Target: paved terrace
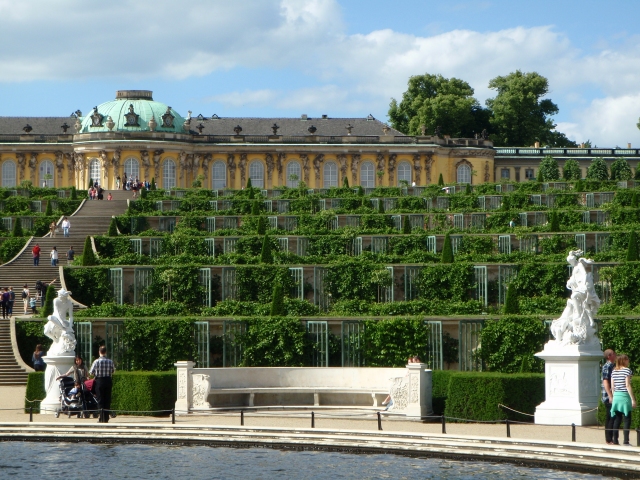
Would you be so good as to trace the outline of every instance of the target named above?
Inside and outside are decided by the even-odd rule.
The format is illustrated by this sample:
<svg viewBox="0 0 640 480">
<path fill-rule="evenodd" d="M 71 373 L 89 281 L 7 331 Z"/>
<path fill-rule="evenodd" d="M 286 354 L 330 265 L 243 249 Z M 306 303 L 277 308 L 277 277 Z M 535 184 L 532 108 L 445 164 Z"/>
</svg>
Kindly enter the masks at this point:
<svg viewBox="0 0 640 480">
<path fill-rule="evenodd" d="M 173 425 L 170 414 L 164 417 L 120 415 L 106 424 L 98 424 L 95 419 L 78 419 L 74 417 L 34 414 L 32 424 L 24 410 L 25 386 L 0 386 L 0 440 L 83 441 L 142 443 L 194 444 L 228 446 L 248 446 L 265 445 L 272 448 L 317 449 L 388 453 L 428 457 L 432 456 L 456 459 L 477 459 L 531 464 L 542 467 L 594 472 L 610 475 L 636 478 L 640 477 L 640 447 L 607 446 L 604 442 L 604 433 L 602 427 L 576 427 L 576 442 L 571 441 L 571 427 L 511 424 L 508 439 L 505 424 L 447 423 L 444 435 L 440 423 L 425 423 L 382 416 L 382 431 L 378 430 L 377 409 L 324 409 L 315 411 L 315 428 L 311 428 L 311 407 L 292 410 L 275 408 L 244 411 L 242 427 L 240 411 L 225 411 L 177 416 Z M 631 443 L 636 445 L 636 433 L 631 431 Z"/>
</svg>

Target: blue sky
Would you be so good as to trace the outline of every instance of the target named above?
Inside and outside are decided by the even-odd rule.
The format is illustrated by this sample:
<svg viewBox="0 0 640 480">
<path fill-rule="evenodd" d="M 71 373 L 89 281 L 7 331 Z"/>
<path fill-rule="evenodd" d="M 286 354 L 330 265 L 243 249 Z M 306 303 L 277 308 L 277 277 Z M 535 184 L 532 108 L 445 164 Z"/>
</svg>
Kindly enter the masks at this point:
<svg viewBox="0 0 640 480">
<path fill-rule="evenodd" d="M 368 0 L 203 0 L 187 4 L 166 0 L 122 0 L 102 3 L 73 0 L 14 2 L 0 0 L 0 30 L 3 40 L 0 50 L 0 116 L 61 116 L 79 109 L 86 112 L 95 105 L 113 98 L 117 89 L 153 89 L 155 99 L 169 104 L 182 113 L 228 116 L 309 116 L 363 117 L 370 113 L 385 121 L 390 97 L 400 98 L 410 75 L 429 73 L 458 77 L 470 83 L 482 103 L 494 93 L 486 87 L 491 78 L 517 70 L 536 71 L 550 80 L 550 97 L 561 109 L 554 118 L 559 129 L 578 142 L 589 139 L 598 146 L 640 145 L 640 132 L 635 125 L 640 115 L 640 33 L 636 24 L 640 9 L 638 1 L 538 0 L 534 2 L 493 0 L 460 1 Z"/>
</svg>

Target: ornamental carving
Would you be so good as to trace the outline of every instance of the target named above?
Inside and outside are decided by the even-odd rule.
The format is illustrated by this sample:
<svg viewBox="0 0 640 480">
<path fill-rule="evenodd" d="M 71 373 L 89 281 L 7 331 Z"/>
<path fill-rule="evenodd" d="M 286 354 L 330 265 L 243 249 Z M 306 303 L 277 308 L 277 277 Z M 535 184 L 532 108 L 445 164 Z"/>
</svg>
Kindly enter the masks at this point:
<svg viewBox="0 0 640 480">
<path fill-rule="evenodd" d="M 271 185 L 273 169 L 274 169 L 274 161 L 273 156 L 270 152 L 265 155 L 265 161 L 267 168 L 267 181 L 269 186 Z"/>
<path fill-rule="evenodd" d="M 303 173 L 304 181 L 308 186 L 309 182 L 310 174 L 309 159 L 307 154 L 300 154 L 299 156 L 302 162 L 303 166 Z"/>
<path fill-rule="evenodd" d="M 198 174 L 197 173 L 202 162 L 203 155 L 201 154 L 194 154 L 193 159 L 193 166 L 194 174 Z"/>
<path fill-rule="evenodd" d="M 414 404 L 419 402 L 419 375 L 411 375 L 410 379 L 411 389 L 411 395 L 410 402 Z"/>
<path fill-rule="evenodd" d="M 240 156 L 240 160 L 238 165 L 240 169 L 241 184 L 243 188 L 246 184 L 246 172 L 247 158 L 247 154 L 241 154 Z"/>
<path fill-rule="evenodd" d="M 200 374 L 192 374 L 192 395 L 193 407 L 198 408 L 211 408 L 211 406 L 207 400 L 210 390 L 210 375 Z"/>
<path fill-rule="evenodd" d="M 397 155 L 392 153 L 389 157 L 388 165 L 389 179 L 390 185 L 394 185 L 395 171 Z"/>
<path fill-rule="evenodd" d="M 103 173 L 105 180 L 106 183 L 109 177 L 108 172 L 108 156 L 106 151 L 102 150 L 100 153 L 101 165 L 102 168 L 104 173 Z"/>
<path fill-rule="evenodd" d="M 351 160 L 352 183 L 354 185 L 358 184 L 357 183 L 357 179 L 358 167 L 360 163 L 361 157 L 359 154 L 353 154 Z"/>
<path fill-rule="evenodd" d="M 64 168 L 63 153 L 60 151 L 56 151 L 55 154 L 55 164 L 57 171 L 58 181 L 58 185 L 62 185 L 62 176 Z"/>
<path fill-rule="evenodd" d="M 26 164 L 26 158 L 24 153 L 17 153 L 16 156 L 17 161 L 19 169 L 19 177 L 21 183 L 24 179 L 24 175 Z"/>
<path fill-rule="evenodd" d="M 379 153 L 378 155 L 377 153 L 377 170 L 380 171 L 384 171 L 385 169 L 385 158 L 383 154 Z"/>
<path fill-rule="evenodd" d="M 181 181 L 184 177 L 184 175 L 186 167 L 187 153 L 183 151 L 179 153 L 179 168 L 180 166 L 179 178 Z"/>
<path fill-rule="evenodd" d="M 433 163 L 433 152 L 429 152 L 431 153 L 426 153 L 425 158 L 426 183 L 429 184 L 432 182 L 431 172 L 431 168 Z"/>
<path fill-rule="evenodd" d="M 74 177 L 75 163 L 75 159 L 73 154 L 69 153 L 66 153 L 62 156 L 64 156 L 64 163 L 66 164 L 67 168 L 68 175 L 68 179 L 70 183 L 73 182 Z"/>
<path fill-rule="evenodd" d="M 82 173 L 84 170 L 84 160 L 85 162 L 84 154 L 80 153 L 74 153 L 75 159 L 75 169 L 78 173 Z"/>
<path fill-rule="evenodd" d="M 173 128 L 174 126 L 174 121 L 175 117 L 171 112 L 171 106 L 167 107 L 167 111 L 163 114 L 161 118 L 162 122 L 162 127 L 165 128 Z"/>
<path fill-rule="evenodd" d="M 396 377 L 391 379 L 392 383 L 390 390 L 390 394 L 393 404 L 390 410 L 405 410 L 409 403 L 409 384 L 407 375 L 402 377 Z"/>
<path fill-rule="evenodd" d="M 158 176 L 160 171 L 159 169 L 160 167 L 160 161 L 161 157 L 164 152 L 164 150 L 160 149 L 154 151 L 153 156 L 153 162 L 156 176 Z"/>
<path fill-rule="evenodd" d="M 179 371 L 178 376 L 178 386 L 177 397 L 178 399 L 182 399 L 186 398 L 187 377 L 186 379 L 187 372 L 185 371 Z"/>
<path fill-rule="evenodd" d="M 30 155 L 29 166 L 31 173 L 31 177 L 32 181 L 36 182 L 36 176 L 37 158 L 37 154 L 35 153 L 31 153 Z"/>
<path fill-rule="evenodd" d="M 315 176 L 317 186 L 318 185 L 320 181 L 320 167 L 324 160 L 324 154 L 319 154 L 317 155 L 316 155 L 313 161 L 313 165 Z"/>
<path fill-rule="evenodd" d="M 413 157 L 414 180 L 418 186 L 421 182 L 421 173 L 422 169 L 421 162 L 421 155 L 419 154 L 414 154 Z"/>
<path fill-rule="evenodd" d="M 337 159 L 340 165 L 341 177 L 343 179 L 347 177 L 347 156 L 344 154 L 339 154 L 338 156 L 337 154 Z"/>
<path fill-rule="evenodd" d="M 208 178 L 209 168 L 210 163 L 212 160 L 212 153 L 208 153 L 203 156 L 202 163 L 203 175 L 205 180 L 209 179 Z"/>
<path fill-rule="evenodd" d="M 124 116 L 126 121 L 124 125 L 126 127 L 139 127 L 139 115 L 135 113 L 133 104 L 130 104 L 128 114 L 127 112 Z"/>
<path fill-rule="evenodd" d="M 278 175 L 278 180 L 281 184 L 285 183 L 283 181 L 283 166 L 285 162 L 286 158 L 286 153 L 278 153 L 276 167 Z"/>
<path fill-rule="evenodd" d="M 489 161 L 485 161 L 484 176 L 484 180 L 485 182 L 489 182 L 490 180 L 490 170 Z"/>
<path fill-rule="evenodd" d="M 93 110 L 92 115 L 90 115 L 91 123 L 90 127 L 94 128 L 97 127 L 102 127 L 103 125 L 103 115 L 99 113 L 97 107 L 94 107 Z"/>
<path fill-rule="evenodd" d="M 235 174 L 236 170 L 235 157 L 233 154 L 228 154 L 227 159 L 227 165 L 230 173 L 231 185 L 235 185 Z"/>
<path fill-rule="evenodd" d="M 573 378 L 574 374 L 572 368 L 551 366 L 549 369 L 549 377 L 548 386 L 549 394 L 553 396 L 568 397 L 574 396 L 575 391 Z"/>
<path fill-rule="evenodd" d="M 461 148 L 459 149 L 452 149 L 450 152 L 450 156 L 455 157 L 489 157 L 493 158 L 495 154 L 494 150 L 484 149 L 473 149 Z"/>
<path fill-rule="evenodd" d="M 117 148 L 114 152 L 112 158 L 112 164 L 114 168 L 114 172 L 118 172 L 117 171 L 119 167 L 121 156 L 121 149 Z"/>
<path fill-rule="evenodd" d="M 143 179 L 147 179 L 149 175 L 150 159 L 150 155 L 148 150 L 141 150 L 140 152 L 142 165 L 144 166 L 144 174 Z"/>
</svg>

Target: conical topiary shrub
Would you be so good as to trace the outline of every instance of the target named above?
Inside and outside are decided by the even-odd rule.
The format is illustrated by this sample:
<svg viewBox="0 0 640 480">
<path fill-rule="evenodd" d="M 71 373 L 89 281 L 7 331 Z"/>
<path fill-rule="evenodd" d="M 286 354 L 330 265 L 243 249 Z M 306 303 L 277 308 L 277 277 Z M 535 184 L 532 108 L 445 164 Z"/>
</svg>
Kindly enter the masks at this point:
<svg viewBox="0 0 640 480">
<path fill-rule="evenodd" d="M 628 246 L 626 258 L 626 261 L 638 261 L 638 247 L 637 234 L 635 230 L 632 230 L 630 233 Z"/>
<path fill-rule="evenodd" d="M 45 301 L 44 306 L 42 311 L 42 315 L 46 318 L 48 316 L 53 314 L 53 302 L 56 296 L 55 288 L 51 283 L 47 288 L 45 296 Z"/>
<path fill-rule="evenodd" d="M 438 186 L 444 186 L 444 182 L 443 177 L 441 172 L 439 175 L 438 182 Z"/>
<path fill-rule="evenodd" d="M 583 180 L 578 180 L 575 185 L 575 191 L 578 192 L 584 192 L 585 188 L 585 186 Z"/>
<path fill-rule="evenodd" d="M 411 234 L 412 230 L 408 214 L 404 216 L 403 225 L 403 234 Z"/>
<path fill-rule="evenodd" d="M 52 202 L 49 200 L 48 199 L 45 212 L 45 216 L 49 217 L 53 215 Z"/>
<path fill-rule="evenodd" d="M 263 241 L 261 253 L 261 257 L 260 259 L 261 263 L 269 264 L 273 264 L 273 254 L 271 246 L 271 241 L 268 235 L 265 235 Z"/>
<path fill-rule="evenodd" d="M 91 178 L 90 177 L 89 182 L 88 188 L 91 188 L 93 185 L 93 178 Z"/>
<path fill-rule="evenodd" d="M 378 199 L 378 213 L 383 214 L 385 213 L 384 204 L 384 199 Z"/>
<path fill-rule="evenodd" d="M 465 194 L 472 194 L 472 189 L 471 184 L 467 184 L 465 188 Z"/>
<path fill-rule="evenodd" d="M 444 239 L 444 244 L 443 246 L 441 262 L 444 263 L 454 263 L 454 256 L 450 234 L 447 232 Z"/>
<path fill-rule="evenodd" d="M 249 178 L 247 179 L 246 188 L 248 189 L 252 189 L 252 185 L 251 178 Z"/>
<path fill-rule="evenodd" d="M 362 186 L 358 186 L 358 196 L 364 196 L 364 190 Z"/>
<path fill-rule="evenodd" d="M 15 237 L 22 237 L 24 234 L 22 227 L 21 217 L 16 217 L 14 222 L 12 236 Z"/>
<path fill-rule="evenodd" d="M 156 190 L 157 188 L 155 180 L 155 177 L 152 177 L 152 179 L 150 183 L 150 190 Z"/>
<path fill-rule="evenodd" d="M 74 185 L 73 187 L 72 185 L 71 190 L 71 200 L 77 200 L 77 191 Z"/>
<path fill-rule="evenodd" d="M 638 208 L 638 203 L 637 192 L 634 191 L 632 195 L 631 202 L 630 206 L 633 208 Z"/>
<path fill-rule="evenodd" d="M 274 285 L 272 297 L 272 301 L 270 315 L 273 316 L 285 316 L 284 291 L 280 279 L 276 279 L 276 283 Z"/>
<path fill-rule="evenodd" d="M 107 235 L 110 237 L 114 237 L 118 236 L 117 221 L 115 217 L 114 216 L 111 220 L 108 231 Z"/>
<path fill-rule="evenodd" d="M 251 211 L 251 215 L 252 215 L 256 216 L 260 214 L 260 208 L 259 204 L 257 200 L 254 200 L 252 204 Z"/>
<path fill-rule="evenodd" d="M 549 220 L 550 230 L 552 232 L 559 232 L 560 230 L 560 222 L 558 213 L 554 211 L 552 211 L 551 213 L 550 211 L 548 222 Z"/>
<path fill-rule="evenodd" d="M 347 177 L 343 177 L 343 187 L 345 188 L 349 188 L 349 182 Z"/>
<path fill-rule="evenodd" d="M 258 219 L 257 230 L 257 234 L 259 235 L 263 235 L 267 232 L 267 227 L 266 220 L 264 216 L 260 216 Z"/>
<path fill-rule="evenodd" d="M 92 266 L 97 265 L 97 260 L 92 248 L 91 237 L 87 235 L 85 242 L 82 259 L 82 266 Z"/>
<path fill-rule="evenodd" d="M 519 314 L 519 302 L 517 289 L 514 284 L 510 284 L 507 288 L 507 290 L 503 312 L 505 314 Z"/>
</svg>

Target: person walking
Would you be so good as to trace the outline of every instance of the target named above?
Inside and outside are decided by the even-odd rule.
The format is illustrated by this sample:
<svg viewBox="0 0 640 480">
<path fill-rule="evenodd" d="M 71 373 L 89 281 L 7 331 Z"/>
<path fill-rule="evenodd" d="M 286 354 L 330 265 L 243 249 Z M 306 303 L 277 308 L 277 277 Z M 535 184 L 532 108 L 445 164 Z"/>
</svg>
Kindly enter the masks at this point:
<svg viewBox="0 0 640 480">
<path fill-rule="evenodd" d="M 73 261 L 75 256 L 75 252 L 73 246 L 71 246 L 66 255 L 67 255 L 67 259 L 68 263 L 69 263 Z"/>
<path fill-rule="evenodd" d="M 602 401 L 606 409 L 605 426 L 605 440 L 608 445 L 613 445 L 613 422 L 614 418 L 611 414 L 611 403 L 613 396 L 611 385 L 611 378 L 612 372 L 615 366 L 616 359 L 616 355 L 615 351 L 611 349 L 604 350 L 604 357 L 606 361 L 602 368 Z"/>
<path fill-rule="evenodd" d="M 2 318 L 5 319 L 9 318 L 8 316 L 8 312 L 9 300 L 10 296 L 8 287 L 5 287 L 2 296 L 1 304 Z"/>
<path fill-rule="evenodd" d="M 52 221 L 49 226 L 50 230 L 50 235 L 53 239 L 55 237 L 56 229 L 56 225 L 55 221 Z"/>
<path fill-rule="evenodd" d="M 22 298 L 24 307 L 24 315 L 27 315 L 28 313 L 30 298 L 30 292 L 28 286 L 28 284 L 25 284 L 23 288 L 22 294 Z"/>
<path fill-rule="evenodd" d="M 121 181 L 120 176 L 117 176 L 116 181 L 116 190 L 119 190 L 120 188 Z"/>
<path fill-rule="evenodd" d="M 629 358 L 624 353 L 616 356 L 616 364 L 611 376 L 612 382 L 613 399 L 611 407 L 611 416 L 615 415 L 613 423 L 613 435 L 612 440 L 614 445 L 619 445 L 619 429 L 624 419 L 623 434 L 624 441 L 622 445 L 630 447 L 629 437 L 632 409 L 636 407 L 636 401 L 632 390 L 631 383 L 632 372 L 629 368 Z"/>
<path fill-rule="evenodd" d="M 51 249 L 53 250 L 50 252 L 51 261 L 51 265 L 55 267 L 56 265 L 57 267 L 59 257 L 58 252 L 56 247 L 55 246 Z"/>
<path fill-rule="evenodd" d="M 106 353 L 106 348 L 104 345 L 99 347 L 99 358 L 94 361 L 89 373 L 95 377 L 95 389 L 97 396 L 98 405 L 100 410 L 100 416 L 99 423 L 108 423 L 109 417 L 109 411 L 111 407 L 112 381 L 112 376 L 115 370 L 113 361 L 107 358 Z"/>
<path fill-rule="evenodd" d="M 14 292 L 12 287 L 10 285 L 9 290 L 9 294 L 8 307 L 7 305 L 9 318 L 13 315 L 13 308 L 15 301 L 15 292 Z"/>
<path fill-rule="evenodd" d="M 32 250 L 32 251 L 34 266 L 38 266 L 39 265 L 40 253 L 41 249 L 38 243 L 36 243 Z"/>
<path fill-rule="evenodd" d="M 61 225 L 62 226 L 63 234 L 64 237 L 69 237 L 70 222 L 67 217 L 64 217 L 64 218 Z"/>
</svg>

